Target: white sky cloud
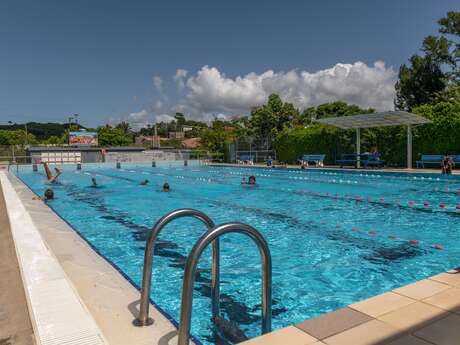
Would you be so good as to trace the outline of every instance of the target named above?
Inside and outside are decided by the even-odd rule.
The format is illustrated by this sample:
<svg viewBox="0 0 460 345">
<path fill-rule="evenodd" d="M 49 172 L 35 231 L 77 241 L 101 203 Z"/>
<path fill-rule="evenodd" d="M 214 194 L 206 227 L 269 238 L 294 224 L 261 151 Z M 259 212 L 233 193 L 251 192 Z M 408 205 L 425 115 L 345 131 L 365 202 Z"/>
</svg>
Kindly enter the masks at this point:
<svg viewBox="0 0 460 345">
<path fill-rule="evenodd" d="M 167 122 L 168 123 L 174 120 L 174 117 L 168 114 L 155 114 L 150 111 L 144 108 L 142 111 L 130 113 L 124 120 L 131 124 L 132 128 L 138 131 L 140 128 L 147 127 L 148 124 L 163 122 Z"/>
<path fill-rule="evenodd" d="M 159 92 L 163 92 L 163 81 L 161 77 L 159 76 L 154 76 L 152 79 L 154 86 Z"/>
<path fill-rule="evenodd" d="M 181 90 L 185 87 L 185 81 L 184 81 L 188 74 L 188 71 L 184 69 L 177 69 L 175 75 L 173 76 L 173 80 L 174 80 L 176 84 L 178 89 Z"/>
<path fill-rule="evenodd" d="M 164 82 L 160 76 L 153 76 L 153 83 L 158 92 L 152 103 L 140 111 L 129 114 L 127 120 L 140 126 L 144 126 L 148 123 L 164 121 L 168 122 L 174 119 L 172 115 L 176 112 L 182 112 L 188 117 L 208 121 L 217 116 L 221 118 L 237 115 L 246 115 L 250 113 L 251 108 L 265 103 L 271 93 L 278 93 L 284 101 L 290 102 L 302 110 L 308 107 L 339 100 L 365 107 L 370 107 L 380 110 L 393 110 L 394 86 L 398 74 L 390 67 L 386 67 L 383 61 L 377 61 L 371 67 L 360 61 L 350 64 L 339 63 L 330 68 L 313 72 L 295 70 L 277 72 L 269 70 L 259 74 L 251 73 L 241 76 L 230 78 L 216 68 L 207 66 L 203 66 L 200 70 L 193 74 L 184 69 L 177 69 L 172 78 L 177 87 L 176 103 L 170 102 L 164 93 Z"/>
<path fill-rule="evenodd" d="M 252 107 L 265 103 L 271 93 L 278 93 L 284 101 L 290 102 L 302 109 L 328 102 L 340 100 L 366 107 L 370 107 L 380 110 L 389 110 L 393 108 L 394 88 L 397 74 L 391 67 L 387 68 L 382 61 L 377 61 L 371 67 L 361 62 L 350 64 L 337 64 L 331 68 L 312 72 L 293 70 L 286 72 L 276 72 L 269 70 L 260 74 L 252 73 L 234 78 L 230 78 L 216 68 L 207 66 L 202 67 L 196 74 L 188 77 L 184 83 L 183 98 L 178 105 L 187 112 L 197 117 L 209 118 L 209 115 L 218 113 L 233 114 L 248 113 Z"/>
<path fill-rule="evenodd" d="M 175 119 L 174 117 L 167 114 L 160 114 L 155 116 L 155 123 L 164 122 L 168 123 L 174 121 Z"/>
</svg>

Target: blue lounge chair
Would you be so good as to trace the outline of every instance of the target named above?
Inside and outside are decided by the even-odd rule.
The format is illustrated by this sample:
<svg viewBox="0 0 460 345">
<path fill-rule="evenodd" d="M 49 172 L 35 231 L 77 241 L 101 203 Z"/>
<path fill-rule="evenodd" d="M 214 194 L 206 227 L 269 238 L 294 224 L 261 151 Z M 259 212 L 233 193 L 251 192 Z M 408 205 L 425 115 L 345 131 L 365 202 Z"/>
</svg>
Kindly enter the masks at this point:
<svg viewBox="0 0 460 345">
<path fill-rule="evenodd" d="M 460 164 L 460 155 L 452 155 L 451 158 L 452 156 L 452 161 L 456 164 Z"/>
<path fill-rule="evenodd" d="M 357 155 L 355 154 L 342 154 L 340 159 L 335 162 L 342 168 L 345 166 L 356 166 L 357 162 Z"/>
<path fill-rule="evenodd" d="M 385 161 L 380 159 L 379 156 L 378 156 L 374 154 L 370 154 L 366 155 L 361 155 L 361 159 L 360 161 L 362 165 L 364 168 L 373 167 L 383 167 L 385 162 Z"/>
<path fill-rule="evenodd" d="M 253 165 L 254 163 L 254 156 L 252 155 L 240 155 L 238 159 L 237 158 L 237 163 L 240 164 L 248 164 Z"/>
<path fill-rule="evenodd" d="M 308 166 L 309 161 L 310 162 L 313 162 L 316 166 L 317 167 L 323 167 L 324 165 L 325 154 L 304 154 L 300 160 L 302 166 Z"/>
<path fill-rule="evenodd" d="M 434 164 L 440 166 L 440 165 L 442 162 L 444 156 L 442 155 L 422 155 L 420 160 L 416 161 L 416 165 L 418 169 L 421 166 L 423 169 L 425 166 L 425 164 Z"/>
</svg>

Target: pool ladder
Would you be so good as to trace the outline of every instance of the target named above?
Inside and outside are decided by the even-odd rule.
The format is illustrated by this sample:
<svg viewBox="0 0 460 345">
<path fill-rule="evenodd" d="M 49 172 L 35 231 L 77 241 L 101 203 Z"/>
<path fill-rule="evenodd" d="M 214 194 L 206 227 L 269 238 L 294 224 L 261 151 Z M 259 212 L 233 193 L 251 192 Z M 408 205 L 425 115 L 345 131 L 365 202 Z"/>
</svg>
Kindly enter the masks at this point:
<svg viewBox="0 0 460 345">
<path fill-rule="evenodd" d="M 154 322 L 148 316 L 153 260 L 153 255 L 156 239 L 164 227 L 173 220 L 178 218 L 189 217 L 195 218 L 203 222 L 208 229 L 198 240 L 190 252 L 185 263 L 178 337 L 178 345 L 189 345 L 191 319 L 193 299 L 193 288 L 198 261 L 206 247 L 212 243 L 212 268 L 211 291 L 213 320 L 220 315 L 220 249 L 219 236 L 229 233 L 241 233 L 251 238 L 256 244 L 260 252 L 262 260 L 262 335 L 271 331 L 272 299 L 272 265 L 270 252 L 266 241 L 259 231 L 248 225 L 236 222 L 226 223 L 216 226 L 212 220 L 204 213 L 194 209 L 185 208 L 173 211 L 160 218 L 152 229 L 147 238 L 145 252 L 139 316 L 132 322 L 137 326 L 145 326 L 150 325 Z"/>
</svg>

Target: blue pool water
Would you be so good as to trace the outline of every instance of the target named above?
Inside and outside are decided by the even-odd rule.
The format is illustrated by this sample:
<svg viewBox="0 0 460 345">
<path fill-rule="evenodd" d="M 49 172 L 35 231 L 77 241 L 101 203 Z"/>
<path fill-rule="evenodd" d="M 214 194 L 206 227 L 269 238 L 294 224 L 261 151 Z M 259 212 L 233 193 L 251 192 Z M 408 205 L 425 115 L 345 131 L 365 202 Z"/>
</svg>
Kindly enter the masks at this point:
<svg viewBox="0 0 460 345">
<path fill-rule="evenodd" d="M 104 256 L 120 268 L 131 280 L 140 286 L 144 245 L 147 233 L 159 217 L 177 208 L 192 207 L 207 213 L 216 223 L 239 221 L 252 225 L 264 235 L 269 244 L 273 260 L 273 328 L 277 329 L 330 311 L 457 266 L 460 258 L 460 211 L 454 207 L 460 203 L 460 179 L 444 179 L 437 175 L 412 175 L 322 170 L 274 170 L 255 168 L 182 166 L 167 164 L 154 168 L 144 165 L 124 165 L 121 170 L 110 166 L 84 166 L 83 171 L 76 171 L 74 166 L 65 168 L 59 184 L 53 187 L 56 197 L 49 205 L 71 225 Z M 249 338 L 260 334 L 260 302 L 261 280 L 259 252 L 251 241 L 238 233 L 222 237 L 221 312 L 225 318 L 236 322 Z M 152 299 L 174 319 L 178 320 L 184 261 L 189 251 L 205 229 L 198 220 L 180 219 L 170 224 L 164 229 L 155 253 Z M 226 344 L 212 329 L 210 319 L 210 249 L 201 260 L 195 286 L 192 325 L 192 334 L 204 343 Z M 31 167 L 24 167 L 16 173 L 35 193 L 42 195 L 47 186 L 43 172 L 33 173 Z M 241 186 L 241 177 L 256 175 L 258 186 L 253 188 Z M 172 193 L 159 192 L 165 180 L 172 186 Z M 91 188 L 91 175 L 95 175 L 102 188 Z M 147 178 L 151 183 L 140 187 L 139 182 Z"/>
</svg>

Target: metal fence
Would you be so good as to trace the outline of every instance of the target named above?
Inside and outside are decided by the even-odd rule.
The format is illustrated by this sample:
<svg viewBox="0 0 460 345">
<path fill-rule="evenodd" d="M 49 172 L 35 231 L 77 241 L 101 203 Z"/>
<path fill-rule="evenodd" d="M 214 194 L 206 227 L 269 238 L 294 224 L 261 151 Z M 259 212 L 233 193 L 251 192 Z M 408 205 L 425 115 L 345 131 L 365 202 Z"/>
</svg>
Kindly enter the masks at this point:
<svg viewBox="0 0 460 345">
<path fill-rule="evenodd" d="M 53 164 L 99 163 L 110 162 L 122 162 L 139 163 L 156 161 L 160 162 L 168 161 L 191 160 L 197 160 L 201 162 L 223 162 L 225 156 L 220 153 L 215 153 L 203 150 L 186 150 L 174 149 L 152 150 L 147 150 L 135 152 L 125 151 L 110 151 L 109 147 L 107 153 L 102 154 L 102 151 L 86 152 L 82 149 L 82 152 L 74 151 L 70 152 L 65 149 L 59 150 L 58 146 L 53 152 L 46 151 L 40 152 L 41 151 L 28 152 L 26 147 L 21 145 L 7 146 L 0 146 L 0 165 L 35 164 L 46 162 Z M 78 161 L 72 158 L 78 157 Z"/>
<path fill-rule="evenodd" d="M 245 151 L 238 150 L 240 151 L 235 151 L 235 162 L 247 160 L 248 156 L 254 163 L 266 163 L 268 159 L 276 160 L 276 152 L 273 150 L 243 150 Z"/>
</svg>

